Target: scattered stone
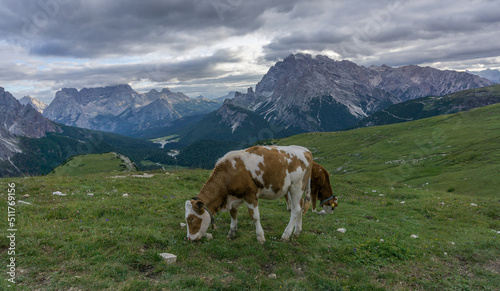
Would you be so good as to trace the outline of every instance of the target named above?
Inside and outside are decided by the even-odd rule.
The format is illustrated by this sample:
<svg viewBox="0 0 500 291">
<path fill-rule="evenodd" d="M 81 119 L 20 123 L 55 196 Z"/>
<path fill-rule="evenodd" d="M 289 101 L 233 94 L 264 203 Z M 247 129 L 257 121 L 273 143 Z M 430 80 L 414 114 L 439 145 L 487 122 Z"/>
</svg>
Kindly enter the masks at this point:
<svg viewBox="0 0 500 291">
<path fill-rule="evenodd" d="M 383 197 L 385 195 L 383 194 L 379 194 L 380 197 Z"/>
<path fill-rule="evenodd" d="M 51 194 L 61 196 L 65 196 L 68 194 L 65 194 L 59 191 L 54 192 Z"/>
<path fill-rule="evenodd" d="M 418 238 L 418 236 L 416 235 L 412 235 L 409 237 L 414 238 Z"/>
<path fill-rule="evenodd" d="M 455 243 L 453 242 L 450 243 L 453 245 L 455 245 Z"/>
<path fill-rule="evenodd" d="M 469 204 L 472 206 L 479 206 L 477 204 L 473 203 Z"/>
<path fill-rule="evenodd" d="M 94 194 L 92 193 L 88 193 L 87 196 L 94 196 Z"/>
<path fill-rule="evenodd" d="M 273 273 L 274 274 L 270 274 L 268 277 L 271 279 L 277 279 L 277 275 Z"/>
<path fill-rule="evenodd" d="M 444 252 L 445 257 L 447 254 L 448 256 L 447 252 Z"/>
<path fill-rule="evenodd" d="M 167 264 L 172 264 L 176 262 L 177 256 L 169 253 L 160 253 L 159 255 L 164 259 Z"/>
<path fill-rule="evenodd" d="M 384 239 L 380 239 L 380 242 L 384 242 Z"/>
<path fill-rule="evenodd" d="M 129 197 L 129 194 L 126 193 L 121 196 L 123 197 Z"/>
<path fill-rule="evenodd" d="M 29 198 L 31 196 L 28 194 L 23 195 L 24 198 Z"/>
<path fill-rule="evenodd" d="M 399 203 L 403 204 L 406 203 L 404 202 L 406 201 L 403 201 Z"/>
<path fill-rule="evenodd" d="M 344 228 L 340 228 L 336 230 L 339 232 L 344 233 L 346 232 L 346 229 Z"/>
<path fill-rule="evenodd" d="M 32 205 L 31 204 L 31 203 L 20 200 L 18 200 L 17 203 L 22 204 Z"/>
<path fill-rule="evenodd" d="M 186 224 L 184 223 L 180 223 L 180 227 L 183 228 L 187 227 L 186 226 Z"/>
<path fill-rule="evenodd" d="M 142 175 L 132 175 L 132 177 L 145 178 L 150 178 L 154 176 L 153 174 L 149 174 L 145 173 Z"/>
</svg>

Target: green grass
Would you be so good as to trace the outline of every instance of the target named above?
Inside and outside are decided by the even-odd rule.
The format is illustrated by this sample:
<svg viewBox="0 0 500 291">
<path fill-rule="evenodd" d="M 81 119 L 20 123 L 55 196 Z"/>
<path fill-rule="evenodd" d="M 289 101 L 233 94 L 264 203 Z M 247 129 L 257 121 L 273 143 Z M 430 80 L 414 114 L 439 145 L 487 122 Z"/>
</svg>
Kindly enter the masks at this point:
<svg viewBox="0 0 500 291">
<path fill-rule="evenodd" d="M 218 213 L 215 218 L 218 229 L 211 231 L 215 239 L 192 242 L 185 241 L 186 231 L 178 225 L 184 221 L 184 201 L 198 193 L 211 172 L 206 170 L 155 171 L 152 178 L 132 177 L 133 173 L 120 174 L 106 173 L 75 176 L 53 176 L 0 179 L 2 212 L 6 217 L 7 183 L 15 182 L 17 199 L 32 203 L 16 205 L 17 240 L 16 244 L 17 290 L 103 290 L 242 290 L 247 289 L 280 290 L 497 290 L 500 285 L 500 209 L 498 191 L 500 106 L 492 106 L 456 115 L 440 117 L 408 123 L 336 133 L 307 134 L 280 140 L 279 144 L 301 144 L 310 148 L 319 162 L 330 171 L 335 194 L 339 197 L 339 206 L 332 215 L 323 216 L 309 213 L 304 218 L 303 233 L 289 242 L 279 240 L 289 218 L 284 201 L 260 201 L 261 218 L 267 241 L 263 246 L 256 241 L 254 226 L 244 206 L 240 207 L 237 237 L 233 241 L 226 238 L 230 223 L 229 213 Z M 166 265 L 157 254 L 166 252 L 178 255 L 176 264 Z M 0 240 L 1 262 L 8 262 L 8 241 Z M 53 191 L 61 191 L 68 196 L 52 196 Z M 0 289 L 7 289 L 7 281 L 1 280 Z M 337 232 L 337 228 L 346 228 L 346 233 Z"/>
<path fill-rule="evenodd" d="M 114 153 L 106 153 L 102 154 L 94 154 L 80 155 L 72 157 L 56 168 L 49 175 L 64 176 L 80 176 L 89 174 L 102 173 L 121 172 L 129 170 L 130 166 L 128 167 L 122 158 L 118 155 Z"/>
</svg>

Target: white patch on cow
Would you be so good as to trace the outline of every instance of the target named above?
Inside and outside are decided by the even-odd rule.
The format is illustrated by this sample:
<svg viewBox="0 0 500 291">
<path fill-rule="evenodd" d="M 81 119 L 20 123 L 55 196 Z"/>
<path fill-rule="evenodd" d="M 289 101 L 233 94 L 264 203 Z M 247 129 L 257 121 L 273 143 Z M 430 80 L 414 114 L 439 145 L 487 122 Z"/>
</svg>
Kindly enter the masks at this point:
<svg viewBox="0 0 500 291">
<path fill-rule="evenodd" d="M 238 208 L 243 202 L 243 200 L 231 195 L 228 195 L 228 198 L 226 204 L 226 208 L 220 210 L 223 211 L 228 211 L 234 208 Z"/>
<path fill-rule="evenodd" d="M 185 219 L 187 220 L 188 216 L 192 214 L 193 215 L 203 220 L 202 221 L 201 226 L 198 232 L 194 234 L 190 234 L 189 231 L 189 226 L 187 226 L 187 238 L 190 240 L 197 240 L 202 238 L 206 233 L 210 225 L 211 221 L 210 214 L 206 211 L 201 215 L 198 214 L 193 210 L 192 205 L 190 201 L 186 201 L 185 206 Z"/>
<path fill-rule="evenodd" d="M 236 171 L 236 157 L 242 160 L 244 164 L 246 169 L 251 173 L 253 178 L 264 184 L 263 178 L 262 176 L 263 174 L 259 167 L 259 164 L 264 164 L 264 157 L 256 154 L 246 152 L 245 150 L 233 151 L 228 153 L 218 160 L 216 164 L 217 165 L 227 160 L 230 160 L 233 167 Z M 260 170 L 261 174 L 257 175 Z"/>
<path fill-rule="evenodd" d="M 253 206 L 253 205 L 249 203 L 245 203 L 248 208 L 253 210 L 253 215 L 252 219 L 254 220 L 256 228 L 256 233 L 257 239 L 262 245 L 265 241 L 265 238 L 263 229 L 260 222 L 260 218 L 259 207 L 257 206 Z"/>
</svg>

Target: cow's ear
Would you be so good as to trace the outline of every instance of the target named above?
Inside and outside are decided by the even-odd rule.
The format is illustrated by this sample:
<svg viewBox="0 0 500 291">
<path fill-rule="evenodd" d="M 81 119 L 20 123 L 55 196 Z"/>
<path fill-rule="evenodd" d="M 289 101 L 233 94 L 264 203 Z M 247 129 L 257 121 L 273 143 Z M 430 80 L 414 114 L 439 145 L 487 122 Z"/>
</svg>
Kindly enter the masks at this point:
<svg viewBox="0 0 500 291">
<path fill-rule="evenodd" d="M 192 202 L 193 206 L 193 210 L 198 214 L 200 215 L 204 213 L 204 205 L 202 201 L 198 200 L 193 200 Z"/>
</svg>

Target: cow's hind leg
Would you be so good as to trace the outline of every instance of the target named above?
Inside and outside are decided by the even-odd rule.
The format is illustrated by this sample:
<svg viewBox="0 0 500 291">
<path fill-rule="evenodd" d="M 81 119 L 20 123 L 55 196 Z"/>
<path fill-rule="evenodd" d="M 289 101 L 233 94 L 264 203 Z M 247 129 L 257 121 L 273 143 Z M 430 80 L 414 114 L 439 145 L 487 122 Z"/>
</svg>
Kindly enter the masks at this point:
<svg viewBox="0 0 500 291">
<path fill-rule="evenodd" d="M 260 215 L 257 202 L 256 204 L 246 202 L 245 203 L 248 208 L 250 216 L 254 221 L 256 228 L 256 234 L 258 242 L 262 244 L 265 242 L 265 238 L 263 229 L 260 222 Z"/>
<path fill-rule="evenodd" d="M 301 191 L 296 191 L 295 189 L 290 192 L 289 202 L 291 209 L 291 215 L 290 220 L 281 238 L 284 241 L 288 241 L 295 227 L 294 235 L 297 236 L 301 233 L 302 229 L 302 209 L 300 201 L 301 199 Z"/>
</svg>

